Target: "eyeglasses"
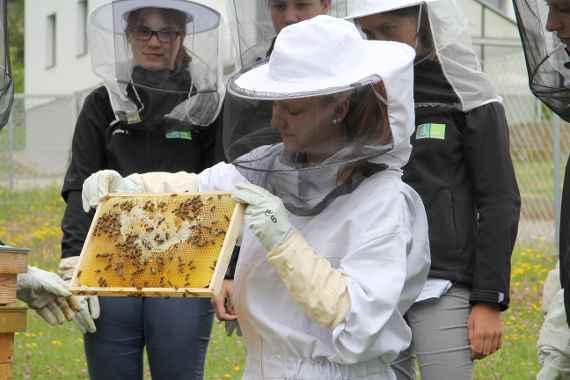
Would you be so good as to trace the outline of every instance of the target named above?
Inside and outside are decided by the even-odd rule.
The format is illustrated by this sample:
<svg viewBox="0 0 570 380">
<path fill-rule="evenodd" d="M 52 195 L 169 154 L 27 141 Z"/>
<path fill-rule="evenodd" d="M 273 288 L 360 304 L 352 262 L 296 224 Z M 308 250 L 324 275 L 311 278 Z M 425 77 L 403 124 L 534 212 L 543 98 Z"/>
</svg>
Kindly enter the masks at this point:
<svg viewBox="0 0 570 380">
<path fill-rule="evenodd" d="M 145 27 L 141 27 L 130 30 L 136 40 L 143 41 L 149 41 L 155 34 L 159 41 L 163 43 L 171 43 L 175 41 L 181 34 L 181 32 L 175 30 L 169 29 L 164 29 L 156 31 Z"/>
</svg>

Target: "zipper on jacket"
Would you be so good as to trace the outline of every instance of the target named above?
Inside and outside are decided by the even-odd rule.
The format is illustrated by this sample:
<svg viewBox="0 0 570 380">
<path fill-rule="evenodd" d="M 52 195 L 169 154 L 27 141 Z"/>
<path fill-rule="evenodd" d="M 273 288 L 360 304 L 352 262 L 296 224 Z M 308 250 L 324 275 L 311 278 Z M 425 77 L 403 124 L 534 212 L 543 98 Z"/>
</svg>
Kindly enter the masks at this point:
<svg viewBox="0 0 570 380">
<path fill-rule="evenodd" d="M 454 246 L 456 250 L 460 250 L 459 243 L 459 239 L 458 234 L 457 223 L 455 213 L 455 200 L 454 196 L 453 191 L 449 191 L 451 203 L 451 211 L 452 223 L 454 231 Z"/>
</svg>

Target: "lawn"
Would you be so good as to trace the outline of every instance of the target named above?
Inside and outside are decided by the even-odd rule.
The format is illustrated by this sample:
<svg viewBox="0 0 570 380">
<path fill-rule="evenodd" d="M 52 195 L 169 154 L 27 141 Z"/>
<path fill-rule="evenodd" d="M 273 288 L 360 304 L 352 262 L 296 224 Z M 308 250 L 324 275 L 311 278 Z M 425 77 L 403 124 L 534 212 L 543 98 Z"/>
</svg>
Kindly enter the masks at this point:
<svg viewBox="0 0 570 380">
<path fill-rule="evenodd" d="M 506 330 L 503 347 L 500 352 L 477 364 L 476 380 L 504 379 L 509 380 L 533 380 L 539 367 L 536 358 L 536 336 L 542 322 L 542 313 L 540 309 L 541 285 L 547 273 L 555 265 L 555 258 L 546 254 L 549 250 L 548 245 L 538 242 L 532 246 L 517 247 L 513 257 L 511 309 L 503 314 Z M 31 264 L 53 270 L 57 266 L 61 234 L 59 226 L 64 206 L 56 188 L 23 192 L 11 192 L 0 189 L 0 238 L 15 246 L 32 248 Z M 17 335 L 15 359 L 15 379 L 51 380 L 68 379 L 87 379 L 81 337 L 74 325 L 70 323 L 62 327 L 50 328 L 30 312 L 28 330 Z M 206 370 L 206 380 L 239 379 L 243 368 L 244 347 L 239 339 L 225 337 L 219 324 L 215 325 L 209 349 Z"/>
</svg>

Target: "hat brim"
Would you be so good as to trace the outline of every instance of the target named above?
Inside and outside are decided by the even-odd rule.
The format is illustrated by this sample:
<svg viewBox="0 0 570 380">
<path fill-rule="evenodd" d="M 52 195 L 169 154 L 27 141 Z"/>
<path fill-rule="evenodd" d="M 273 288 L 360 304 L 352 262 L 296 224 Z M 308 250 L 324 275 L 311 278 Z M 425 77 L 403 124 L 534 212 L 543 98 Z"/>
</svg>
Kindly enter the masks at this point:
<svg viewBox="0 0 570 380">
<path fill-rule="evenodd" d="M 351 90 L 364 84 L 375 83 L 392 76 L 394 72 L 402 67 L 412 63 L 416 52 L 409 46 L 399 42 L 383 41 L 366 41 L 366 49 L 358 60 L 358 64 L 328 80 L 309 82 L 305 80 L 301 81 L 290 78 L 286 80 L 276 80 L 271 76 L 268 62 L 254 67 L 246 72 L 235 75 L 229 82 L 228 91 L 232 94 L 242 98 L 264 100 L 279 100 L 294 99 L 328 95 Z"/>
<path fill-rule="evenodd" d="M 388 12 L 419 5 L 423 3 L 428 3 L 440 0 L 410 0 L 410 1 L 398 3 L 399 4 L 390 4 L 386 2 L 378 2 L 379 4 L 378 6 L 374 5 L 374 9 L 368 10 L 363 9 L 363 10 L 353 13 L 349 16 L 343 18 L 347 20 L 351 20 L 376 14 Z"/>
<path fill-rule="evenodd" d="M 114 33 L 119 32 L 125 32 L 127 25 L 126 16 L 133 11 L 144 8 L 163 8 L 176 10 L 186 14 L 188 23 L 193 23 L 193 29 L 186 32 L 195 34 L 209 31 L 218 27 L 221 19 L 221 14 L 211 7 L 195 2 L 184 0 L 119 0 L 104 4 L 93 11 L 91 18 L 91 22 L 97 27 Z"/>
</svg>

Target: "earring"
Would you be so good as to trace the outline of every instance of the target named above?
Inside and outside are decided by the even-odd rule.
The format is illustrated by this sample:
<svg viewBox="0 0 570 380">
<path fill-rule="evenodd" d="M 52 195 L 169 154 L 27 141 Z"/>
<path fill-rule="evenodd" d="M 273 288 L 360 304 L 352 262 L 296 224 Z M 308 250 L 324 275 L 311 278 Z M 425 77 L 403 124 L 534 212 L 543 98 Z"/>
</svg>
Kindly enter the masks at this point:
<svg viewBox="0 0 570 380">
<path fill-rule="evenodd" d="M 339 120 L 338 122 L 338 119 L 333 119 L 332 122 L 332 124 L 336 124 L 334 125 L 338 124 Z"/>
</svg>

